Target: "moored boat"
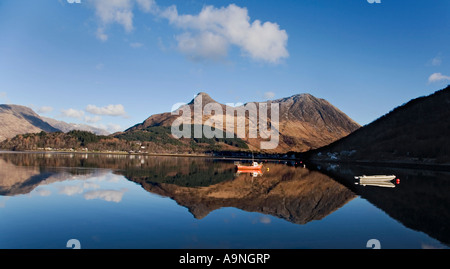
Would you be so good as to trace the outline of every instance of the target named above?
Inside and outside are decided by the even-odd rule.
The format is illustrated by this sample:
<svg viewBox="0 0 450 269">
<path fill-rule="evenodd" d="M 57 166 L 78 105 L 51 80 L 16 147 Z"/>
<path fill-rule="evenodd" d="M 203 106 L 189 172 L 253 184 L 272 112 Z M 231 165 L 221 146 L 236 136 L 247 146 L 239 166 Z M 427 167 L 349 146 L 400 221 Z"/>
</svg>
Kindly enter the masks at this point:
<svg viewBox="0 0 450 269">
<path fill-rule="evenodd" d="M 244 171 L 257 170 L 261 170 L 263 165 L 262 163 L 252 162 L 252 165 L 247 165 L 237 164 L 236 166 L 238 170 Z"/>
<path fill-rule="evenodd" d="M 373 175 L 369 176 L 364 175 L 360 176 L 355 176 L 355 180 L 356 179 L 367 181 L 378 181 L 376 182 L 383 181 L 390 181 L 396 178 L 396 176 L 394 175 Z"/>
<path fill-rule="evenodd" d="M 389 187 L 393 188 L 396 184 L 400 184 L 400 179 L 396 178 L 396 176 L 394 175 L 376 175 L 368 176 L 365 175 L 361 176 L 357 176 L 353 177 L 358 181 L 354 183 L 357 184 L 364 186 L 372 186 L 385 187 Z M 393 184 L 392 182 L 395 178 L 396 179 Z"/>
</svg>

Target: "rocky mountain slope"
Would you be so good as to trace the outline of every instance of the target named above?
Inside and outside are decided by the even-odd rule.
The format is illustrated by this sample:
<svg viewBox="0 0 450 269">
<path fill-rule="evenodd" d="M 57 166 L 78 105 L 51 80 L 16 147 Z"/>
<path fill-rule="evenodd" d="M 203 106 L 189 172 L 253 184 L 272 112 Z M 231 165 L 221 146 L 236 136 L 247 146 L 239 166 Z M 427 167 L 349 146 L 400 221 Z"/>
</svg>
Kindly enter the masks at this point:
<svg viewBox="0 0 450 269">
<path fill-rule="evenodd" d="M 317 98 L 309 94 L 300 94 L 289 97 L 266 102 L 268 110 L 267 115 L 269 127 L 272 123 L 272 117 L 271 104 L 279 104 L 279 132 L 280 136 L 278 146 L 272 152 L 300 151 L 301 152 L 327 145 L 345 136 L 358 129 L 360 126 L 341 111 L 325 100 Z M 125 131 L 129 133 L 145 130 L 150 127 L 161 126 L 168 127 L 183 114 L 180 111 L 174 114 L 168 112 L 150 116 L 145 121 L 130 128 Z M 245 123 L 246 137 L 242 138 L 248 145 L 251 150 L 260 150 L 260 143 L 264 140 L 260 136 L 261 131 L 257 122 L 255 125 L 257 129 L 258 137 L 252 138 L 248 136 L 248 132 L 251 121 L 250 113 L 245 112 L 244 120 L 236 111 L 233 118 L 234 128 L 235 135 L 238 128 L 238 124 Z M 222 111 L 222 115 L 203 115 L 202 120 L 202 124 L 207 125 L 213 122 L 220 122 L 224 130 L 229 131 L 225 115 L 227 110 L 236 110 L 248 108 L 250 103 L 234 108 L 218 103 Z M 191 112 L 191 124 L 194 124 L 194 105 L 201 102 L 203 108 L 208 104 L 217 102 L 206 93 L 200 92 L 192 101 L 187 104 Z M 257 112 L 261 103 L 253 103 Z M 182 106 L 179 110 L 183 110 Z"/>
<path fill-rule="evenodd" d="M 8 138 L 12 138 L 18 134 L 33 133 L 37 133 L 42 131 L 49 132 L 55 132 L 60 130 L 52 126 L 46 122 L 37 114 L 31 109 L 27 107 L 18 105 L 6 105 L 2 104 L 0 107 L 0 142 Z"/>
</svg>

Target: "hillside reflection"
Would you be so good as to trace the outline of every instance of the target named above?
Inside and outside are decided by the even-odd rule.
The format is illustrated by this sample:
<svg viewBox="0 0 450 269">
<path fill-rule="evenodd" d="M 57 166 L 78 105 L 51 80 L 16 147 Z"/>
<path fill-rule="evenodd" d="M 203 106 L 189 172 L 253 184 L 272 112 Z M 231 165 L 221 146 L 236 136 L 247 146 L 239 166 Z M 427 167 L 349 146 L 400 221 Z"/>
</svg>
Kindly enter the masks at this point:
<svg viewBox="0 0 450 269">
<path fill-rule="evenodd" d="M 247 211 L 268 214 L 299 224 L 304 224 L 313 220 L 320 220 L 345 204 L 355 196 L 352 192 L 342 185 L 336 182 L 327 176 L 320 173 L 304 169 L 269 163 L 264 166 L 271 170 L 256 178 L 249 174 L 236 175 L 232 180 L 226 180 L 207 186 L 193 187 L 177 184 L 153 181 L 150 177 L 145 178 L 126 175 L 129 180 L 139 183 L 147 191 L 171 198 L 181 205 L 187 207 L 195 217 L 201 219 L 214 210 L 225 207 L 234 207 Z M 196 182 L 196 177 L 203 177 L 202 173 L 191 174 L 191 178 Z"/>
<path fill-rule="evenodd" d="M 447 245 L 450 241 L 450 233 L 448 223 L 450 223 L 450 197 L 448 193 L 450 186 L 450 173 L 429 171 L 357 166 L 320 165 L 311 169 L 269 162 L 264 164 L 263 174 L 254 177 L 250 174 L 236 174 L 233 161 L 217 160 L 202 158 L 115 155 L 0 153 L 0 196 L 12 196 L 29 193 L 40 186 L 57 182 L 95 178 L 102 176 L 125 178 L 140 185 L 148 192 L 172 199 L 185 208 L 196 218 L 200 220 L 218 208 L 233 207 L 249 212 L 256 212 L 273 216 L 298 224 L 305 224 L 314 220 L 320 220 L 331 214 L 359 195 L 385 212 L 392 218 L 412 229 L 423 232 Z M 402 182 L 394 188 L 355 185 L 354 175 L 396 174 Z M 124 190 L 118 190 L 114 193 L 91 188 L 84 198 L 91 199 L 98 197 L 111 201 L 120 202 Z"/>
<path fill-rule="evenodd" d="M 405 226 L 415 230 L 422 231 L 448 245 L 450 244 L 450 208 L 450 172 L 414 169 L 408 169 L 354 165 L 342 165 L 322 163 L 316 163 L 314 169 L 328 175 L 371 203 L 385 212 L 391 217 L 399 221 Z M 380 174 L 389 175 L 396 175 L 400 183 L 393 188 L 382 188 L 375 186 L 366 186 L 356 185 L 354 176 L 363 174 L 370 175 L 376 175 Z"/>
<path fill-rule="evenodd" d="M 47 184 L 57 181 L 69 180 L 77 176 L 87 177 L 97 175 L 106 169 L 111 171 L 141 185 L 146 191 L 173 199 L 180 205 L 188 208 L 195 218 L 201 219 L 214 210 L 225 207 L 234 207 L 247 211 L 268 214 L 299 224 L 304 224 L 310 221 L 322 219 L 336 210 L 356 196 L 347 188 L 321 173 L 302 168 L 297 168 L 278 164 L 266 163 L 265 168 L 270 170 L 255 178 L 250 174 L 237 174 L 233 162 L 215 161 L 211 159 L 195 158 L 153 157 L 117 155 L 44 154 L 1 154 L 0 163 L 2 170 L 0 177 L 0 195 L 8 195 L 27 194 L 41 184 Z"/>
</svg>

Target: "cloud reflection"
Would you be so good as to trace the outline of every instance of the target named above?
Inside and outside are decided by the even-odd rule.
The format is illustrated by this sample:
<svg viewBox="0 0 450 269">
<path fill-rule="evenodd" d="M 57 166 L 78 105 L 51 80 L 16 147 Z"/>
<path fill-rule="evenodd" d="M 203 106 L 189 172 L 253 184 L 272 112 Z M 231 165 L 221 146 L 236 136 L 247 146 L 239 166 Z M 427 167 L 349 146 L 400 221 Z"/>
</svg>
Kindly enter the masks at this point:
<svg viewBox="0 0 450 269">
<path fill-rule="evenodd" d="M 79 182 L 75 184 L 72 182 L 67 182 L 68 184 L 57 186 L 58 192 L 59 194 L 63 194 L 68 196 L 72 196 L 82 194 L 86 200 L 98 199 L 110 202 L 114 202 L 118 203 L 122 200 L 123 194 L 127 191 L 126 187 L 119 190 L 105 189 L 101 189 L 104 182 L 105 183 L 117 183 L 121 177 L 113 174 L 103 174 L 85 181 Z M 42 196 L 47 193 L 43 190 L 37 193 Z M 102 187 L 105 188 L 105 186 Z"/>
<path fill-rule="evenodd" d="M 60 194 L 64 194 L 70 196 L 77 194 L 80 194 L 84 192 L 84 190 L 89 189 L 97 189 L 101 186 L 93 182 L 86 181 L 76 185 L 70 185 L 58 186 L 59 192 Z"/>
<path fill-rule="evenodd" d="M 115 202 L 117 203 L 121 201 L 124 193 L 128 190 L 126 189 L 122 189 L 120 190 L 103 190 L 89 191 L 85 193 L 83 195 L 86 200 L 97 199 L 99 199 L 110 202 Z"/>
</svg>

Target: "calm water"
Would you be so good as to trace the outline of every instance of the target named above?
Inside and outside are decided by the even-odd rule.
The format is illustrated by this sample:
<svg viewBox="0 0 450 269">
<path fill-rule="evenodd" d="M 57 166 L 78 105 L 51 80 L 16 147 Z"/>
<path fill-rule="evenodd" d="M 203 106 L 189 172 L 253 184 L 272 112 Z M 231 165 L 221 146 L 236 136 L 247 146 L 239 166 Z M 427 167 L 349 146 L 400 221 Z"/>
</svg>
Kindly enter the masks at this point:
<svg viewBox="0 0 450 269">
<path fill-rule="evenodd" d="M 255 177 L 251 174 L 236 174 L 232 161 L 197 158 L 58 154 L 0 153 L 0 248 L 65 248 L 69 239 L 79 239 L 82 248 L 314 248 L 365 248 L 368 239 L 378 239 L 382 248 L 448 248 L 450 241 L 450 174 L 442 172 L 365 167 L 320 166 L 318 170 L 277 163 L 265 163 L 263 174 Z M 353 176 L 363 174 L 395 174 L 401 179 L 400 184 L 389 187 L 356 185 Z"/>
</svg>

